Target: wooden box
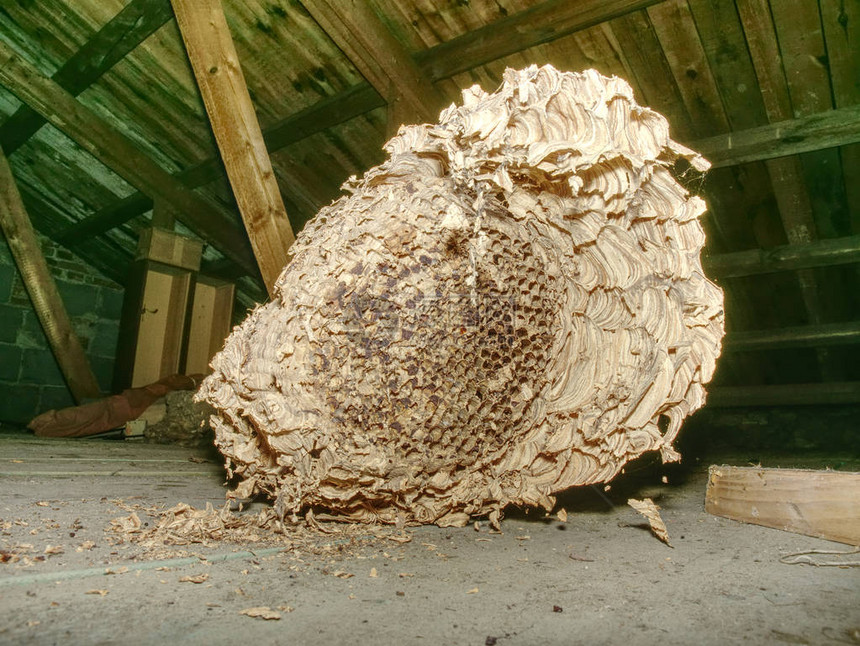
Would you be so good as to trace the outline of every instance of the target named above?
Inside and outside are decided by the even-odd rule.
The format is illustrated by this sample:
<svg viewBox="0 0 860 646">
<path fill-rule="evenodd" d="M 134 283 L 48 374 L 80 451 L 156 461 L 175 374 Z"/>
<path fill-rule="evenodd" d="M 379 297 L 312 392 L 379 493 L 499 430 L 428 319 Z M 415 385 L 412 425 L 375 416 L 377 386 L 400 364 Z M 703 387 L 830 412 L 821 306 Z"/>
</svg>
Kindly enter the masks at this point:
<svg viewBox="0 0 860 646">
<path fill-rule="evenodd" d="M 223 347 L 224 342 L 230 331 L 234 298 L 235 284 L 204 276 L 198 276 L 194 289 L 189 326 L 188 338 L 184 369 L 184 374 L 209 373 L 209 360 Z"/>
<path fill-rule="evenodd" d="M 183 354 L 183 346 L 191 296 L 195 278 L 191 271 L 150 260 L 142 260 L 134 263 L 124 298 L 120 343 L 118 349 L 114 383 L 115 391 L 146 385 L 168 375 L 180 372 Z"/>
<path fill-rule="evenodd" d="M 203 243 L 168 230 L 155 227 L 142 230 L 140 234 L 136 256 L 136 260 L 150 260 L 193 271 L 199 271 L 201 262 Z"/>
</svg>

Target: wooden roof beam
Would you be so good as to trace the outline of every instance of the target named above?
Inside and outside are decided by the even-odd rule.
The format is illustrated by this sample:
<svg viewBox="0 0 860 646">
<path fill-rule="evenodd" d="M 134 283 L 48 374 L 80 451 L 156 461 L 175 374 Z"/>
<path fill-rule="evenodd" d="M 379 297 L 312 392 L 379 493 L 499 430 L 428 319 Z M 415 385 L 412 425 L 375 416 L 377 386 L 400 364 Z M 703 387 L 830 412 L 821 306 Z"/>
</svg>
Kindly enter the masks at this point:
<svg viewBox="0 0 860 646">
<path fill-rule="evenodd" d="M 295 240 L 247 87 L 220 0 L 172 0 L 174 11 L 209 119 L 264 282 L 271 296 L 275 281 L 289 260 L 288 249 Z"/>
<path fill-rule="evenodd" d="M 801 326 L 762 330 L 747 330 L 728 333 L 724 340 L 725 351 L 740 352 L 775 349 L 816 347 L 837 345 L 860 344 L 860 320 L 846 323 L 835 323 Z"/>
<path fill-rule="evenodd" d="M 245 243 L 245 237 L 228 214 L 212 202 L 188 189 L 162 168 L 125 135 L 93 112 L 19 56 L 4 43 L 0 42 L 0 83 L 100 161 L 138 189 L 154 198 L 164 199 L 176 206 L 184 224 L 206 239 L 223 253 L 241 265 L 252 275 L 256 275 L 256 264 Z"/>
<path fill-rule="evenodd" d="M 490 62 L 510 53 L 545 43 L 591 27 L 604 21 L 651 6 L 662 0 L 584 0 L 575 4 L 564 0 L 549 0 L 541 4 L 517 13 L 412 56 L 427 80 L 432 83 L 451 77 L 461 71 Z M 368 83 L 360 83 L 281 120 L 264 130 L 264 139 L 270 153 L 386 105 L 386 99 Z M 81 234 L 96 235 L 121 224 L 145 212 L 152 207 L 151 201 L 138 195 L 132 209 L 113 205 L 87 218 L 64 234 L 64 238 L 71 239 Z M 218 178 L 221 173 L 221 165 L 214 159 L 207 159 L 174 176 L 188 187 L 201 186 Z M 493 44 L 478 47 L 483 40 Z"/>
<path fill-rule="evenodd" d="M 755 249 L 703 257 L 703 266 L 707 275 L 719 278 L 729 278 L 771 273 L 781 271 L 798 270 L 854 263 L 860 263 L 860 235 L 785 245 L 769 249 Z"/>
<path fill-rule="evenodd" d="M 79 340 L 73 328 L 52 276 L 49 270 L 31 222 L 26 212 L 6 157 L 0 147 L 0 224 L 35 311 L 71 393 L 77 402 L 100 396 L 100 389 Z"/>
<path fill-rule="evenodd" d="M 712 137 L 694 142 L 689 145 L 707 158 L 715 168 L 771 159 L 847 145 L 860 142 L 860 105 L 823 112 L 808 116 L 778 122 L 759 127 Z"/>
<path fill-rule="evenodd" d="M 438 112 L 444 105 L 445 99 L 425 76 L 410 54 L 388 29 L 366 0 L 300 0 L 305 8 L 333 41 L 389 105 L 389 134 L 394 134 L 401 123 L 436 122 Z"/>
<path fill-rule="evenodd" d="M 168 0 L 131 0 L 116 16 L 107 23 L 52 75 L 52 80 L 75 97 L 85 90 L 150 35 L 173 17 Z M 0 144 L 9 156 L 37 132 L 46 121 L 39 113 L 24 104 L 0 126 Z"/>
</svg>

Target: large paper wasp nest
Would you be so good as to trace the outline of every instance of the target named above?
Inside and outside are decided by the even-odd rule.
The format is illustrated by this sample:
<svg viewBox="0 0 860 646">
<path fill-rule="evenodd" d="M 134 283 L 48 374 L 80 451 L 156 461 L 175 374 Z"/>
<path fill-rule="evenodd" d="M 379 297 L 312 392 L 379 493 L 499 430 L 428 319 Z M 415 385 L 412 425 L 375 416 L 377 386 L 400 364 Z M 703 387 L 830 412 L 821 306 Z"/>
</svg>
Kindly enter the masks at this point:
<svg viewBox="0 0 860 646">
<path fill-rule="evenodd" d="M 404 127 L 386 146 L 390 159 L 344 187 L 351 193 L 321 210 L 295 241 L 292 260 L 278 279 L 273 301 L 254 310 L 231 335 L 198 394 L 218 410 L 212 421 L 230 473 L 242 481 L 232 496 L 269 495 L 282 516 L 317 507 L 347 520 L 462 525 L 473 515 L 489 513 L 496 520 L 505 504 L 553 506 L 557 490 L 611 479 L 631 459 L 655 449 L 667 460 L 679 459 L 671 445 L 684 418 L 702 405 L 723 335 L 722 292 L 704 277 L 699 258 L 705 237 L 697 218 L 706 207 L 678 183 L 672 173 L 680 157 L 702 172 L 709 163 L 670 139 L 666 118 L 635 103 L 629 84 L 591 71 L 575 74 L 534 66 L 521 71 L 507 70 L 502 88 L 489 95 L 476 86 L 463 92 L 463 106 L 445 109 L 438 124 Z"/>
</svg>

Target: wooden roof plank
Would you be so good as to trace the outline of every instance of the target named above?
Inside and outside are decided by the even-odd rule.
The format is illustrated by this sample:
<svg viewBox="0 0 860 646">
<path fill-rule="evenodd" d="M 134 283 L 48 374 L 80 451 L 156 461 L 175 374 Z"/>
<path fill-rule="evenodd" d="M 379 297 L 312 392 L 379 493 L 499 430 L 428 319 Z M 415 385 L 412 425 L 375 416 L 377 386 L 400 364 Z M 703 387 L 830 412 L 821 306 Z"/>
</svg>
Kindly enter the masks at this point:
<svg viewBox="0 0 860 646">
<path fill-rule="evenodd" d="M 302 4 L 316 21 L 389 105 L 397 104 L 396 114 L 406 122 L 434 122 L 439 109 L 443 108 L 444 99 L 424 74 L 405 47 L 399 42 L 375 13 L 371 5 L 363 0 L 301 0 Z"/>
<path fill-rule="evenodd" d="M 0 83 L 42 115 L 56 127 L 116 173 L 140 190 L 153 197 L 160 197 L 174 204 L 182 216 L 184 224 L 213 243 L 223 253 L 245 267 L 253 276 L 256 272 L 256 264 L 245 243 L 241 231 L 219 207 L 185 187 L 137 147 L 135 143 L 17 55 L 4 43 L 0 42 Z"/>
<path fill-rule="evenodd" d="M 548 0 L 541 4 L 498 21 L 474 32 L 479 40 L 492 34 L 494 40 L 502 43 L 500 51 L 488 46 L 480 57 L 472 59 L 468 58 L 476 36 L 465 35 L 414 55 L 414 59 L 430 80 L 435 82 L 453 76 L 463 69 L 464 61 L 468 61 L 468 68 L 493 60 L 497 52 L 500 58 L 514 42 L 517 51 L 538 45 L 593 26 L 609 19 L 656 4 L 659 0 L 613 0 L 609 2 L 590 0 L 587 5 L 569 3 L 565 0 Z M 269 153 L 273 153 L 291 144 L 386 105 L 385 99 L 368 83 L 360 83 L 315 104 L 268 127 L 263 133 Z M 175 176 L 187 186 L 196 187 L 215 180 L 221 172 L 219 162 L 209 158 Z M 115 206 L 110 207 L 89 217 L 80 224 L 93 234 L 99 233 L 121 224 L 121 220 L 107 218 L 107 211 L 115 212 Z M 125 211 L 128 220 L 152 208 L 138 201 L 139 211 Z"/>
<path fill-rule="evenodd" d="M 860 344 L 860 322 L 848 322 L 805 326 L 800 326 L 767 330 L 746 330 L 738 332 L 731 332 L 724 338 L 724 346 L 728 351 L 739 352 L 774 349 L 816 347 L 837 345 Z"/>
<path fill-rule="evenodd" d="M 86 89 L 150 35 L 173 17 L 168 0 L 132 0 L 57 70 L 51 79 L 75 97 Z M 28 140 L 47 120 L 29 106 L 23 105 L 0 126 L 0 144 L 9 156 Z"/>
<path fill-rule="evenodd" d="M 263 134 L 268 150 L 272 153 L 327 128 L 332 127 L 385 105 L 381 96 L 369 84 L 359 84 L 335 96 L 321 101 L 310 107 L 280 121 L 266 129 Z M 62 236 L 69 241 L 85 235 L 98 235 L 142 214 L 152 207 L 152 200 L 141 193 L 135 193 L 121 201 L 104 208 L 69 228 Z M 224 170 L 220 159 L 209 158 L 173 175 L 186 187 L 195 188 L 211 182 L 223 176 Z"/>
<path fill-rule="evenodd" d="M 0 147 L 0 224 L 24 284 L 52 351 L 72 395 L 77 402 L 101 395 L 99 387 L 77 335 L 74 330 L 38 242 L 33 226 L 23 204 L 6 157 Z"/>
<path fill-rule="evenodd" d="M 794 102 L 788 81 L 789 65 L 785 48 L 780 45 L 768 0 L 738 0 L 736 4 L 746 37 L 749 51 L 755 70 L 765 112 L 769 120 L 777 121 L 805 114 L 793 109 Z M 810 196 L 809 174 L 804 172 L 799 157 L 781 157 L 768 160 L 766 164 L 774 189 L 779 215 L 786 233 L 789 243 L 809 242 L 818 238 L 819 233 Z M 824 299 L 819 279 L 811 270 L 798 271 L 797 277 L 805 308 L 812 323 L 821 323 L 824 319 L 823 306 L 834 301 L 832 293 Z M 840 376 L 842 371 L 837 361 L 824 350 L 818 350 L 819 364 L 825 376 L 832 379 Z M 791 9 L 801 20 L 810 3 L 801 2 Z M 775 66 L 773 60 L 778 55 L 783 65 Z M 832 292 L 833 285 L 827 285 L 827 291 Z M 831 108 L 829 103 L 821 111 Z M 793 112 L 785 113 L 790 106 Z"/>
<path fill-rule="evenodd" d="M 802 153 L 860 143 L 860 104 L 840 109 L 827 111 L 795 119 L 789 119 L 746 130 L 719 135 L 695 141 L 691 145 L 711 162 L 715 168 L 796 155 Z"/>
<path fill-rule="evenodd" d="M 785 245 L 769 249 L 756 249 L 704 257 L 703 266 L 707 274 L 719 278 L 731 278 L 783 271 L 787 271 L 856 263 L 860 262 L 860 235 Z"/>
<path fill-rule="evenodd" d="M 430 80 L 437 81 L 532 47 L 555 40 L 570 34 L 645 8 L 662 0 L 581 0 L 574 2 L 567 0 L 548 0 L 452 39 L 415 55 L 416 61 Z"/>
<path fill-rule="evenodd" d="M 837 0 L 820 0 L 820 5 L 834 104 L 838 108 L 860 104 L 860 3 Z M 850 218 L 849 227 L 851 233 L 860 233 L 860 184 L 857 180 L 860 175 L 860 143 L 844 147 L 840 151 L 843 173 L 843 181 Z"/>
<path fill-rule="evenodd" d="M 82 239 L 73 246 L 66 243 L 60 236 L 67 224 L 69 216 L 61 212 L 57 206 L 47 201 L 40 192 L 19 181 L 18 188 L 28 213 L 32 215 L 33 224 L 38 231 L 60 245 L 65 246 L 105 276 L 121 285 L 125 283 L 128 265 L 132 258 L 132 253 L 118 245 L 108 238 L 91 236 Z"/>
<path fill-rule="evenodd" d="M 276 280 L 289 260 L 288 249 L 295 240 L 242 71 L 220 0 L 172 0 L 177 21 L 235 197 L 265 285 L 271 294 Z"/>
</svg>

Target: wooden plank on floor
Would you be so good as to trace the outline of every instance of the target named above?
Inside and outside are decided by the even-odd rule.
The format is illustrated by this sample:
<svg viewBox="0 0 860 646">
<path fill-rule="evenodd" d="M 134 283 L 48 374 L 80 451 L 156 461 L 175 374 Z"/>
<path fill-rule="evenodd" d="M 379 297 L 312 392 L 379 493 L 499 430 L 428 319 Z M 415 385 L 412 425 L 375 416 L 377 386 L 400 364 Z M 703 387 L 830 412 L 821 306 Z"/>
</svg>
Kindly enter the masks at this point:
<svg viewBox="0 0 860 646">
<path fill-rule="evenodd" d="M 705 506 L 708 513 L 744 522 L 860 546 L 860 473 L 750 467 L 716 466 L 710 466 Z"/>
</svg>

